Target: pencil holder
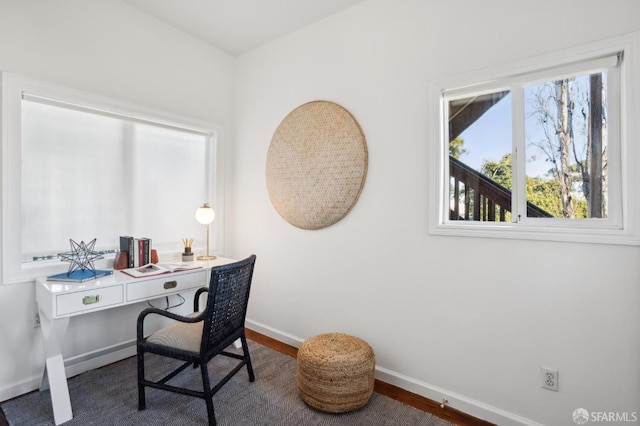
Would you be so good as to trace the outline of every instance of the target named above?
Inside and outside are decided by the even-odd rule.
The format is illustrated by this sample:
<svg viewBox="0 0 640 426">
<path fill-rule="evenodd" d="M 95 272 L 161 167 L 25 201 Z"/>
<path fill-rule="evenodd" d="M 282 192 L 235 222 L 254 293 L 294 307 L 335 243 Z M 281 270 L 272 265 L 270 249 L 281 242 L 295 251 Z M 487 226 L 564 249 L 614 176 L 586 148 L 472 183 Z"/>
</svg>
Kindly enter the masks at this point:
<svg viewBox="0 0 640 426">
<path fill-rule="evenodd" d="M 185 261 L 193 261 L 194 259 L 194 254 L 191 250 L 191 247 L 186 247 L 185 246 L 184 251 L 182 254 L 182 260 Z"/>
</svg>

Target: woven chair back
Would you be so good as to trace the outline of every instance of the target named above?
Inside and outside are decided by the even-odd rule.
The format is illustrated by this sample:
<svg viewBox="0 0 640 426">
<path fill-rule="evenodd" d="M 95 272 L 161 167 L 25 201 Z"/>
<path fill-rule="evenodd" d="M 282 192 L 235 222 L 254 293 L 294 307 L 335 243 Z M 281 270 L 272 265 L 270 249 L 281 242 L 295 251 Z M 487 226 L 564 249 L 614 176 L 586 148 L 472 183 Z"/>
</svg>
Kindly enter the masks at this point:
<svg viewBox="0 0 640 426">
<path fill-rule="evenodd" d="M 209 293 L 206 310 L 210 314 L 205 317 L 201 353 L 206 353 L 217 347 L 223 342 L 234 336 L 238 336 L 238 332 L 244 328 L 246 314 L 256 256 L 252 255 L 246 259 L 232 264 L 212 268 Z"/>
</svg>

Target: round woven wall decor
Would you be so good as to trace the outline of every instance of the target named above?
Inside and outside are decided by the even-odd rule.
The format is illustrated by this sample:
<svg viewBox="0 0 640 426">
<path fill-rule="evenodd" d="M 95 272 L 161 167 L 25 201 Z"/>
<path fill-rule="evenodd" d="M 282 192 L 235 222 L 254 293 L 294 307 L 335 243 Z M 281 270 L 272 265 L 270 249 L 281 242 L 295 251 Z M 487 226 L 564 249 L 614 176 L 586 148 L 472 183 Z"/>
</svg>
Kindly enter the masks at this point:
<svg viewBox="0 0 640 426">
<path fill-rule="evenodd" d="M 298 228 L 312 230 L 328 227 L 345 217 L 355 204 L 363 187 L 367 172 L 368 156 L 365 138 L 357 122 L 349 112 L 338 104 L 326 101 L 313 101 L 300 106 L 287 115 L 275 131 L 268 150 L 266 166 L 266 178 L 269 195 L 272 203 L 280 215 L 288 222 Z"/>
</svg>

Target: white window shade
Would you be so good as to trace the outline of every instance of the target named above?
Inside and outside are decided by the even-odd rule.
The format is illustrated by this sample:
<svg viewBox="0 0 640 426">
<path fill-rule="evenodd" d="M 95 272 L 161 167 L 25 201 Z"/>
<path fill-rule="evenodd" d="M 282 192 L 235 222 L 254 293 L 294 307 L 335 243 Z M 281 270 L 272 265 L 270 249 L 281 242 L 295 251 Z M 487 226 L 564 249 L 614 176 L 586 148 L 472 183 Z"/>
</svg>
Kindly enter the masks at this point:
<svg viewBox="0 0 640 426">
<path fill-rule="evenodd" d="M 463 83 L 461 78 L 460 86 L 445 89 L 441 93 L 449 99 L 463 98 L 468 96 L 470 92 L 477 94 L 490 93 L 499 89 L 504 89 L 514 85 L 518 86 L 537 82 L 561 79 L 571 77 L 577 73 L 586 74 L 596 73 L 616 69 L 621 63 L 624 56 L 622 51 L 578 61 L 543 67 L 532 70 L 528 67 L 523 67 L 519 69 L 516 66 L 509 70 L 509 75 L 493 79 L 480 79 L 473 83 L 467 82 Z"/>
<path fill-rule="evenodd" d="M 136 107 L 10 75 L 3 74 L 3 122 L 6 126 L 3 138 L 3 242 L 3 283 L 21 282 L 67 268 L 55 255 L 70 250 L 69 239 L 88 242 L 96 237 L 96 250 L 109 252 L 119 249 L 119 236 L 151 237 L 153 247 L 166 256 L 178 256 L 184 238 L 195 238 L 194 249 L 205 246 L 201 225 L 193 219 L 193 210 L 207 201 L 222 213 L 222 184 L 216 164 L 219 128 L 213 125 Z M 213 229 L 213 251 L 221 251 L 223 214 L 218 214 Z"/>
</svg>

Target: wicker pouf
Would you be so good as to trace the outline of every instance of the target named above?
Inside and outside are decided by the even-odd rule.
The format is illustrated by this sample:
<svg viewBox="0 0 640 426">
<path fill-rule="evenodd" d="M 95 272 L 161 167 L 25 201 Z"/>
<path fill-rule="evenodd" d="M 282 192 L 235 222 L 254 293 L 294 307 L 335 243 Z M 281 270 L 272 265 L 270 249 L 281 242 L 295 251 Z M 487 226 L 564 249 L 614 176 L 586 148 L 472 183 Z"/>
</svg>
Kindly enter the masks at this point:
<svg viewBox="0 0 640 426">
<path fill-rule="evenodd" d="M 332 413 L 342 413 L 358 409 L 367 404 L 373 392 L 374 382 L 375 357 L 372 348 L 363 340 L 346 334 L 338 333 L 328 333 L 312 337 L 303 342 L 298 351 L 297 358 L 297 387 L 302 400 L 310 406 L 321 411 Z"/>
</svg>

